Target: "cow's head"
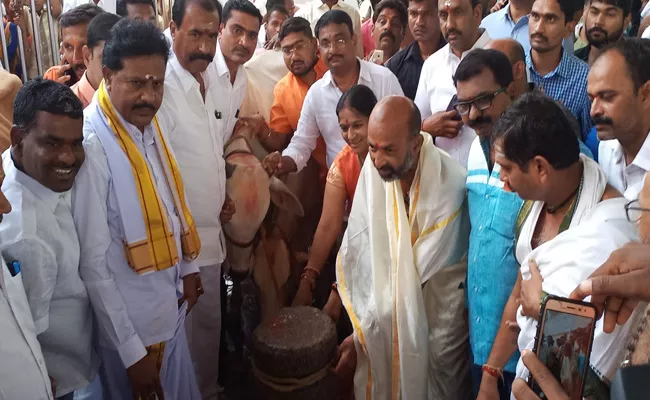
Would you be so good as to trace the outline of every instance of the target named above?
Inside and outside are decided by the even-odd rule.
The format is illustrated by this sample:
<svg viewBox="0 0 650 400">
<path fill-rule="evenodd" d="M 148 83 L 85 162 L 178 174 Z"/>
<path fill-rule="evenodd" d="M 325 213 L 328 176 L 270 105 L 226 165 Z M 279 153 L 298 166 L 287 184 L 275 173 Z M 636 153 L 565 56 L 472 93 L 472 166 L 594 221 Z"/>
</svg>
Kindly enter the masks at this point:
<svg viewBox="0 0 650 400">
<path fill-rule="evenodd" d="M 230 221 L 223 226 L 226 239 L 228 261 L 232 270 L 237 273 L 246 273 L 251 271 L 254 264 L 254 250 L 259 241 L 258 232 L 267 212 L 271 201 L 280 208 L 299 215 L 303 215 L 302 206 L 294 194 L 277 177 L 269 177 L 258 158 L 251 151 L 246 139 L 236 137 L 226 145 L 226 173 L 227 177 L 226 192 L 235 205 L 235 213 Z"/>
</svg>

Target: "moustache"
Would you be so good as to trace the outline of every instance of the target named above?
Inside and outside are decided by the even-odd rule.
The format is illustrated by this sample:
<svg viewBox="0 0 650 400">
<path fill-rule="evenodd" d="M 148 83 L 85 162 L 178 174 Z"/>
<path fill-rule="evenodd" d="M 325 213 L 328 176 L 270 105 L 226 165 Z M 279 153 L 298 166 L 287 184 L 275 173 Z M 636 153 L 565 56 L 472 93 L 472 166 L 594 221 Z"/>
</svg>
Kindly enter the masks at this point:
<svg viewBox="0 0 650 400">
<path fill-rule="evenodd" d="M 384 39 L 384 38 L 388 38 L 392 40 L 394 42 L 396 42 L 396 38 L 389 30 L 382 32 L 379 38 L 380 41 Z"/>
<path fill-rule="evenodd" d="M 548 41 L 548 40 L 544 35 L 535 33 L 536 34 L 532 34 L 530 38 L 533 39 L 540 39 L 544 41 Z"/>
<path fill-rule="evenodd" d="M 492 123 L 492 117 L 481 116 L 473 120 L 468 120 L 468 125 L 473 128 L 474 127 L 478 125 Z"/>
<path fill-rule="evenodd" d="M 156 110 L 156 109 L 152 104 L 146 103 L 140 103 L 138 104 L 137 104 L 132 107 L 132 110 L 143 109 L 148 109 L 155 112 Z"/>
<path fill-rule="evenodd" d="M 444 36 L 446 40 L 450 37 L 449 36 L 453 34 L 457 36 L 461 36 L 462 34 L 461 32 L 455 29 L 450 29 L 452 30 L 447 31 L 445 35 Z"/>
<path fill-rule="evenodd" d="M 191 62 L 197 60 L 203 60 L 207 62 L 212 62 L 214 58 L 214 54 L 200 53 L 196 52 L 198 53 L 191 53 L 189 56 L 189 61 Z"/>
<path fill-rule="evenodd" d="M 597 116 L 593 118 L 592 119 L 592 123 L 595 125 L 613 125 L 613 121 L 611 118 L 602 116 Z"/>
<path fill-rule="evenodd" d="M 608 35 L 606 31 L 603 29 L 599 27 L 593 27 L 587 31 L 587 34 L 592 34 L 596 32 L 600 32 L 601 33 L 605 36 L 607 36 Z"/>
<path fill-rule="evenodd" d="M 250 54 L 249 50 L 245 47 L 241 46 L 236 46 L 233 50 L 233 52 L 240 52 L 245 54 L 248 55 Z"/>
</svg>

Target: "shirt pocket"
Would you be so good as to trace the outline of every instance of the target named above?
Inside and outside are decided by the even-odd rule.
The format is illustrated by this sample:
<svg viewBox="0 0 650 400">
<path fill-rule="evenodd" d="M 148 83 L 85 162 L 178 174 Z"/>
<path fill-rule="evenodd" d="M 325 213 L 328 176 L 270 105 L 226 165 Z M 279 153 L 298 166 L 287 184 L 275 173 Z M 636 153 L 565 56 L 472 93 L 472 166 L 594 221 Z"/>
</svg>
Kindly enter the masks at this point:
<svg viewBox="0 0 650 400">
<path fill-rule="evenodd" d="M 517 218 L 522 202 L 521 198 L 515 193 L 503 191 L 501 188 L 493 191 L 492 195 L 498 196 L 497 200 L 495 203 L 495 209 L 493 213 L 490 228 L 498 234 L 513 241 L 515 232 Z"/>
</svg>

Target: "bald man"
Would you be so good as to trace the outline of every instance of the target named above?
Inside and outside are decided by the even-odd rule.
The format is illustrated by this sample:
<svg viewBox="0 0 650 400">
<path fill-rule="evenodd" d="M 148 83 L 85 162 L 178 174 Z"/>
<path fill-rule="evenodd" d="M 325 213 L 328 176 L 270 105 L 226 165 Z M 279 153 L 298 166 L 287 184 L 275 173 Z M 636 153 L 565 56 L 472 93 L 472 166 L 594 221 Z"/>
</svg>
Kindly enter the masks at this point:
<svg viewBox="0 0 650 400">
<path fill-rule="evenodd" d="M 339 254 L 337 265 L 338 291 L 356 331 L 343 342 L 336 371 L 343 382 L 351 382 L 354 375 L 354 390 L 356 398 L 390 399 L 396 397 L 406 399 L 470 399 L 468 330 L 464 317 L 464 283 L 466 275 L 469 223 L 465 206 L 465 170 L 446 153 L 436 148 L 430 135 L 420 132 L 420 113 L 412 101 L 402 96 L 389 96 L 379 102 L 371 114 L 368 127 L 369 156 L 362 169 L 347 228 Z"/>
<path fill-rule="evenodd" d="M 504 39 L 495 39 L 489 42 L 485 47 L 485 49 L 491 49 L 499 51 L 505 54 L 508 58 L 512 66 L 513 78 L 513 97 L 517 98 L 525 93 L 534 89 L 536 84 L 532 83 L 529 83 L 528 80 L 525 54 L 523 46 L 515 40 L 510 38 L 506 38 Z"/>
</svg>

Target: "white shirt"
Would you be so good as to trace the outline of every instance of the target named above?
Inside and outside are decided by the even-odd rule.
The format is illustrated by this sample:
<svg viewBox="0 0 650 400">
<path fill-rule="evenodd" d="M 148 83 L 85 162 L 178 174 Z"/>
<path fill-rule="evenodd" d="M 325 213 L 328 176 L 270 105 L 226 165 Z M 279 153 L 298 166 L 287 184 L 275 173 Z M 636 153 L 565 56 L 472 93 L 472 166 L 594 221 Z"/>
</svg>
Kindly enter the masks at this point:
<svg viewBox="0 0 650 400">
<path fill-rule="evenodd" d="M 70 206 L 70 192 L 57 193 L 47 188 L 15 167 L 9 149 L 3 155 L 3 164 L 6 175 L 2 189 L 13 208 L 0 225 L 0 247 L 4 259 L 10 262 L 17 261 L 21 264 L 24 286 L 38 336 L 50 375 L 57 381 L 57 396 L 61 396 L 78 389 L 84 388 L 96 377 L 99 361 L 92 348 L 93 322 L 92 311 L 86 288 L 79 275 L 79 244 Z"/>
<path fill-rule="evenodd" d="M 218 85 L 215 70 L 208 68 L 202 75 L 205 86 L 205 102 L 201 96 L 199 83 L 190 73 L 181 66 L 177 58 L 173 54 L 167 65 L 163 103 L 158 115 L 167 120 L 169 129 L 166 133 L 175 154 L 182 176 L 187 197 L 202 244 L 198 262 L 198 266 L 219 265 L 225 260 L 225 250 L 222 246 L 221 233 L 220 213 L 224 202 L 226 190 L 225 162 L 223 157 L 224 137 L 218 120 L 215 115 L 223 93 Z"/>
<path fill-rule="evenodd" d="M 44 358 L 41 351 L 41 347 L 36 337 L 36 333 L 29 306 L 22 283 L 22 272 L 12 277 L 4 260 L 0 256 L 0 311 L 0 400 L 28 399 L 33 400 L 53 399 L 50 386 L 50 382 Z"/>
<path fill-rule="evenodd" d="M 624 195 L 625 198 L 631 201 L 637 199 L 640 192 L 643 187 L 645 174 L 650 170 L 650 134 L 648 134 L 641 148 L 630 165 L 626 165 L 624 150 L 617 139 L 601 141 L 599 145 L 599 162 L 608 179 L 608 183 Z"/>
<path fill-rule="evenodd" d="M 329 167 L 338 154 L 346 144 L 342 136 L 336 112 L 336 106 L 342 94 L 332 78 L 331 72 L 327 71 L 323 77 L 311 86 L 305 98 L 296 131 L 287 147 L 281 155 L 291 157 L 296 164 L 298 173 L 305 166 L 316 146 L 318 136 L 322 135 L 326 145 L 326 162 Z M 403 96 L 403 92 L 398 80 L 389 69 L 364 60 L 358 60 L 360 64 L 360 72 L 357 84 L 368 86 L 379 100 L 388 95 L 398 95 Z"/>
<path fill-rule="evenodd" d="M 352 20 L 353 26 L 353 32 L 357 39 L 356 48 L 358 57 L 363 57 L 363 42 L 361 32 L 361 18 L 358 10 L 358 6 L 354 6 L 351 4 L 356 4 L 356 0 L 348 0 L 351 3 L 339 1 L 330 10 L 341 10 L 347 13 Z M 312 28 L 315 33 L 315 28 L 318 21 L 330 8 L 320 0 L 314 0 L 303 6 L 295 13 L 295 17 L 301 17 L 309 21 Z"/>
<path fill-rule="evenodd" d="M 238 67 L 234 84 L 231 83 L 231 75 L 220 48 L 220 44 L 218 44 L 213 62 L 209 64 L 208 69 L 211 76 L 215 76 L 214 82 L 215 88 L 220 94 L 216 99 L 215 110 L 220 132 L 222 136 L 224 145 L 232 137 L 233 130 L 239 116 L 240 109 L 246 93 L 247 77 L 243 64 Z"/>
<path fill-rule="evenodd" d="M 484 47 L 491 39 L 485 30 L 471 49 L 465 52 L 458 58 L 452 51 L 449 44 L 446 45 L 431 56 L 424 62 L 419 81 L 415 102 L 419 109 L 423 120 L 438 112 L 446 110 L 456 92 L 453 82 L 453 77 L 460 62 L 472 49 Z M 444 150 L 453 158 L 466 168 L 471 145 L 476 135 L 473 129 L 463 126 L 457 136 L 452 139 L 441 137 L 435 137 L 435 145 Z"/>
<path fill-rule="evenodd" d="M 92 0 L 63 0 L 63 4 L 62 13 L 64 13 L 80 5 L 92 3 L 96 3 Z M 116 6 L 117 0 L 99 0 L 96 5 L 108 12 L 116 14 Z"/>
<path fill-rule="evenodd" d="M 641 38 L 644 39 L 650 39 L 650 27 L 648 28 L 646 28 L 642 34 Z"/>
<path fill-rule="evenodd" d="M 77 177 L 73 189 L 72 208 L 81 248 L 80 273 L 88 291 L 97 319 L 99 330 L 99 345 L 117 350 L 124 364 L 128 368 L 146 355 L 146 346 L 168 340 L 174 336 L 178 313 L 178 299 L 182 297 L 182 276 L 198 272 L 198 264 L 181 260 L 175 267 L 138 276 L 129 266 L 124 253 L 124 234 L 117 199 L 118 194 L 113 184 L 106 154 L 96 133 L 85 115 L 84 128 L 86 159 Z M 148 125 L 143 134 L 134 126 L 121 119 L 147 163 L 156 183 L 156 188 L 175 236 L 177 249 L 181 249 L 180 237 L 181 227 L 157 151 L 154 141 L 152 124 Z M 93 101 L 84 111 L 86 115 L 96 110 L 97 95 Z M 169 131 L 164 120 L 160 118 L 159 123 L 163 133 Z M 132 207 L 140 207 L 139 203 Z"/>
</svg>

